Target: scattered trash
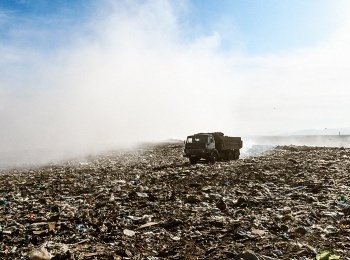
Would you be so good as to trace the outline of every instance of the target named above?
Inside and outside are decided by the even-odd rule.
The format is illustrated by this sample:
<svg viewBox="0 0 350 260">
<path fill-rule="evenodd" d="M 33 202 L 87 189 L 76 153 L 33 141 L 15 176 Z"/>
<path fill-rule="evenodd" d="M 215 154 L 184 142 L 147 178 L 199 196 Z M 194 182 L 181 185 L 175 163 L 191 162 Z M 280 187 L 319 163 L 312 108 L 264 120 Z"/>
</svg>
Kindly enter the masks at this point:
<svg viewBox="0 0 350 260">
<path fill-rule="evenodd" d="M 335 260 L 340 259 L 340 256 L 330 253 L 332 252 L 326 251 L 318 254 L 317 253 L 316 260 Z"/>
<path fill-rule="evenodd" d="M 159 223 L 155 222 L 150 222 L 145 224 L 144 224 L 139 227 L 140 229 L 143 228 L 144 228 L 156 225 Z"/>
<path fill-rule="evenodd" d="M 136 233 L 133 231 L 128 229 L 124 229 L 123 234 L 130 237 L 135 236 Z"/>
<path fill-rule="evenodd" d="M 48 252 L 46 248 L 42 247 L 38 249 L 33 249 L 33 250 L 29 252 L 28 257 L 31 260 L 50 260 L 52 257 L 50 253 Z"/>
<path fill-rule="evenodd" d="M 199 163 L 192 165 L 182 156 L 183 143 L 163 143 L 158 145 L 146 144 L 134 149 L 107 153 L 31 169 L 21 168 L 10 170 L 1 170 L 0 187 L 0 258 L 40 260 L 53 259 L 187 259 L 243 259 L 247 260 L 264 259 L 312 259 L 323 260 L 346 259 L 350 254 L 350 242 L 348 238 L 350 233 L 350 202 L 348 198 L 350 190 L 350 149 L 297 146 L 280 146 L 275 149 L 270 147 L 266 153 L 254 149 L 249 152 L 252 156 L 241 156 L 240 160 L 219 162 L 215 164 Z"/>
</svg>

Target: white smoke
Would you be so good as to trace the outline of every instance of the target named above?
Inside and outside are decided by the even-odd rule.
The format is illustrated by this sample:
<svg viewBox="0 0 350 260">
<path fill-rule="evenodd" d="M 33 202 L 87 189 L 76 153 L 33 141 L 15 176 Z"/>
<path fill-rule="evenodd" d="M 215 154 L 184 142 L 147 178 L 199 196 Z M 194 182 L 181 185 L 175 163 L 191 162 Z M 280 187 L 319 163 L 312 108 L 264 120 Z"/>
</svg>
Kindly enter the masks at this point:
<svg viewBox="0 0 350 260">
<path fill-rule="evenodd" d="M 334 126 L 343 124 L 349 110 L 346 82 L 349 82 L 350 49 L 347 23 L 329 41 L 315 47 L 277 56 L 253 57 L 244 54 L 219 51 L 222 37 L 218 32 L 212 31 L 205 35 L 189 36 L 195 29 L 183 27 L 179 20 L 182 12 L 186 11 L 186 1 L 174 4 L 169 0 L 138 2 L 120 1 L 104 1 L 97 7 L 95 16 L 83 24 L 58 34 L 67 38 L 59 40 L 66 43 L 52 51 L 19 44 L 0 43 L 0 118 L 1 122 L 0 135 L 1 154 L 10 155 L 29 153 L 34 150 L 46 151 L 40 161 L 57 158 L 57 153 L 67 157 L 71 154 L 115 147 L 128 143 L 147 140 L 160 140 L 168 138 L 182 139 L 189 134 L 200 132 L 221 131 L 228 135 L 261 135 L 275 131 L 290 131 L 311 127 L 316 128 L 326 123 Z M 55 33 L 28 27 L 17 33 L 20 40 L 26 35 L 45 37 Z"/>
</svg>

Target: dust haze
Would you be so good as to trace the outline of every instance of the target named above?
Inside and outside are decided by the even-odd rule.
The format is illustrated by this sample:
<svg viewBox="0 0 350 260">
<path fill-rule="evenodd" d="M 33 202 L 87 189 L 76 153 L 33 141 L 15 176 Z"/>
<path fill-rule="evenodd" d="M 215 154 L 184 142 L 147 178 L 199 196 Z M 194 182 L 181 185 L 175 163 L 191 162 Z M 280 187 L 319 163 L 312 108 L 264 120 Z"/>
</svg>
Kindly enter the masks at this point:
<svg viewBox="0 0 350 260">
<path fill-rule="evenodd" d="M 349 106 L 346 84 L 350 79 L 347 69 L 350 64 L 349 35 L 344 33 L 350 24 L 345 22 L 328 42 L 314 47 L 276 56 L 254 57 L 247 55 L 241 43 L 224 52 L 220 50 L 221 31 L 212 31 L 204 35 L 195 33 L 195 29 L 179 22 L 179 16 L 188 13 L 186 1 L 174 4 L 169 1 L 122 2 L 103 1 L 101 5 L 95 6 L 96 12 L 84 24 L 59 32 L 65 37 L 59 47 L 42 49 L 24 44 L 26 35 L 38 35 L 43 39 L 55 33 L 29 27 L 17 32 L 17 43 L 0 43 L 0 122 L 0 158 L 11 158 L 17 162 L 43 163 L 51 160 L 67 158 L 74 155 L 128 146 L 141 141 L 163 140 L 169 138 L 184 139 L 186 135 L 197 132 L 220 131 L 232 136 L 260 135 L 282 131 L 322 127 L 326 123 L 335 126 L 343 126 Z"/>
</svg>

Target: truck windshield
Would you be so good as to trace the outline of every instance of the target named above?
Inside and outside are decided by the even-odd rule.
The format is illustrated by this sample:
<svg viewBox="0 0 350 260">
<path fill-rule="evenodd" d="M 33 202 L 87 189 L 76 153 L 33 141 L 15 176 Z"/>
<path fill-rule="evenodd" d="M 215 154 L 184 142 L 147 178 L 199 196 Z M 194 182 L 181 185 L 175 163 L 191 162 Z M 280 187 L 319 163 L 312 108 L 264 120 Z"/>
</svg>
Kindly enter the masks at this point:
<svg viewBox="0 0 350 260">
<path fill-rule="evenodd" d="M 194 136 L 189 136 L 187 139 L 187 143 L 207 143 L 208 141 L 208 136 L 206 135 L 198 135 Z"/>
</svg>

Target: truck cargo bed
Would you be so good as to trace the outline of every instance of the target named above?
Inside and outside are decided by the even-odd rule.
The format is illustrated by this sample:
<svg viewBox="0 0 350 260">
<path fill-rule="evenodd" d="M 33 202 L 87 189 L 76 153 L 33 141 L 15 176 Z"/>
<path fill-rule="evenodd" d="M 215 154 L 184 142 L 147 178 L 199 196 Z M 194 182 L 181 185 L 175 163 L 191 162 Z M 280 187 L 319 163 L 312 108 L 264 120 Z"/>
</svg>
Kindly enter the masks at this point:
<svg viewBox="0 0 350 260">
<path fill-rule="evenodd" d="M 224 136 L 222 137 L 223 143 L 223 149 L 227 150 L 228 149 L 238 149 L 242 148 L 242 142 L 241 137 L 232 137 Z"/>
</svg>

